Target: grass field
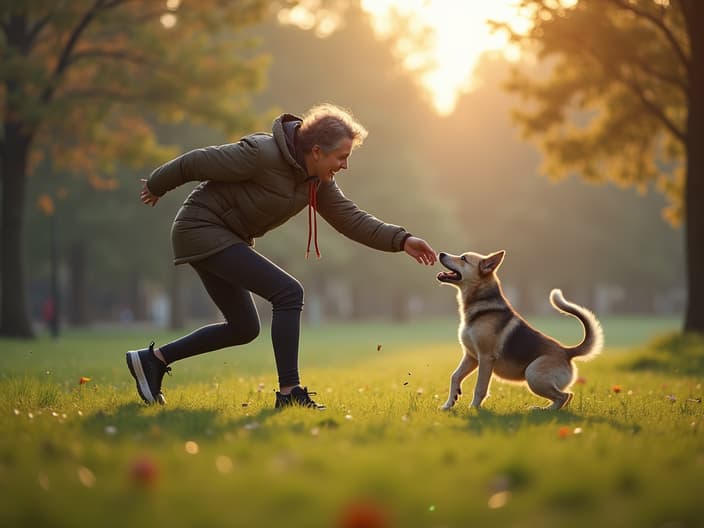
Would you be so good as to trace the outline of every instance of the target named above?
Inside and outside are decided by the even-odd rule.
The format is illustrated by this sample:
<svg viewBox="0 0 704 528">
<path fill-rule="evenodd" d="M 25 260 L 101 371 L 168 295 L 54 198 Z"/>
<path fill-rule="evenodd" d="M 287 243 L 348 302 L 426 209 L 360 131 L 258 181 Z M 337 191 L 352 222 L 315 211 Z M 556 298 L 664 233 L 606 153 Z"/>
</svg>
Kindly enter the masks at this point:
<svg viewBox="0 0 704 528">
<path fill-rule="evenodd" d="M 397 326 L 381 323 L 304 328 L 301 361 L 303 380 L 329 408 L 324 413 L 296 408 L 277 413 L 273 408 L 275 377 L 267 330 L 247 347 L 220 351 L 173 365 L 173 376 L 165 378 L 166 407 L 147 407 L 140 403 L 124 362 L 125 350 L 144 346 L 150 337 L 161 343 L 174 336 L 164 331 L 118 329 L 69 332 L 59 340 L 0 341 L 0 526 L 96 526 L 379 527 L 554 526 L 677 527 L 704 526 L 704 411 L 703 406 L 704 340 L 670 334 L 651 340 L 678 327 L 674 320 L 616 319 L 603 321 L 608 345 L 602 357 L 582 365 L 571 408 L 558 412 L 529 412 L 527 407 L 543 403 L 521 386 L 495 383 L 482 411 L 469 411 L 467 395 L 449 414 L 437 410 L 446 397 L 449 375 L 459 359 L 455 319 Z M 564 318 L 530 321 L 569 344 L 582 337 L 576 320 Z M 472 393 L 474 374 L 465 383 L 465 394 Z"/>
</svg>

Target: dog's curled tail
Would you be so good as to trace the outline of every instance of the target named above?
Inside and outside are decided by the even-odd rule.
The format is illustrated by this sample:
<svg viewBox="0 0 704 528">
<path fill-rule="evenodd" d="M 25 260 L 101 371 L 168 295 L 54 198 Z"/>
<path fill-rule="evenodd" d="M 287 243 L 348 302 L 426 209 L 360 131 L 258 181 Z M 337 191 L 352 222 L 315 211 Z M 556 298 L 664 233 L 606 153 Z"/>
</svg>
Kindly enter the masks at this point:
<svg viewBox="0 0 704 528">
<path fill-rule="evenodd" d="M 585 334 L 584 338 L 580 344 L 572 347 L 564 347 L 570 359 L 577 357 L 586 360 L 593 358 L 601 352 L 604 344 L 604 336 L 602 327 L 596 317 L 592 312 L 585 308 L 565 300 L 561 289 L 553 289 L 550 294 L 550 303 L 559 311 L 573 316 L 580 320 L 584 328 Z"/>
</svg>

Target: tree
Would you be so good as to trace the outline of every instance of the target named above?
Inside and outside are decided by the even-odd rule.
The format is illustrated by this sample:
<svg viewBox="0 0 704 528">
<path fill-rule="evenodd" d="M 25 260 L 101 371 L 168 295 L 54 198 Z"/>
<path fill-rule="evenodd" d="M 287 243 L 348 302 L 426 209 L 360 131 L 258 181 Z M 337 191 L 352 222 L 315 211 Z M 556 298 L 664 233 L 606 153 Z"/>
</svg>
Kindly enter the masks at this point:
<svg viewBox="0 0 704 528">
<path fill-rule="evenodd" d="M 231 135 L 253 126 L 248 95 L 261 84 L 262 59 L 254 56 L 251 43 L 232 32 L 261 18 L 267 3 L 262 0 L 202 0 L 198 2 L 135 2 L 127 0 L 76 0 L 69 2 L 50 0 L 3 0 L 0 4 L 0 102 L 3 127 L 0 136 L 0 180 L 2 184 L 0 267 L 2 274 L 0 286 L 0 336 L 32 337 L 32 331 L 27 312 L 22 258 L 27 176 L 42 157 L 47 154 L 53 165 L 83 174 L 94 187 L 109 190 L 120 183 L 113 175 L 122 166 L 155 165 L 174 153 L 160 144 L 153 130 L 154 122 L 177 122 L 186 118 L 218 126 Z"/>
<path fill-rule="evenodd" d="M 533 106 L 516 111 L 515 116 L 528 136 L 538 137 L 546 157 L 545 170 L 552 177 L 560 178 L 574 172 L 594 181 L 612 180 L 620 184 L 646 188 L 653 183 L 671 200 L 663 215 L 673 223 L 682 222 L 685 232 L 688 298 L 683 330 L 704 333 L 704 212 L 701 204 L 704 199 L 704 116 L 704 3 L 694 0 L 582 0 L 575 2 L 524 0 L 521 8 L 532 10 L 533 26 L 527 33 L 518 33 L 505 24 L 497 25 L 508 30 L 515 41 L 528 48 L 537 49 L 538 57 L 553 66 L 547 78 L 538 78 L 517 73 L 507 87 L 526 98 Z"/>
</svg>

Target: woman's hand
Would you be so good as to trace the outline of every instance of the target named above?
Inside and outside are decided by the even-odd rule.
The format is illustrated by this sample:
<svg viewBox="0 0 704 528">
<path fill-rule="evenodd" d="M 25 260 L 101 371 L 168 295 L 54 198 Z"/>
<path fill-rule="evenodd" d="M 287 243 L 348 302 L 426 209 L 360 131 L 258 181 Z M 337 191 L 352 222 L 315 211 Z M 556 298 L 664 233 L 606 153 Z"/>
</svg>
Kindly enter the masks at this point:
<svg viewBox="0 0 704 528">
<path fill-rule="evenodd" d="M 432 248 L 426 241 L 418 237 L 410 236 L 405 241 L 403 249 L 407 254 L 416 259 L 418 263 L 429 265 L 434 265 L 437 258 L 436 252 Z"/>
<path fill-rule="evenodd" d="M 159 198 L 159 197 L 151 193 L 147 186 L 147 179 L 141 179 L 142 185 L 142 189 L 140 193 L 140 198 L 143 203 L 147 205 L 155 206 Z"/>
</svg>

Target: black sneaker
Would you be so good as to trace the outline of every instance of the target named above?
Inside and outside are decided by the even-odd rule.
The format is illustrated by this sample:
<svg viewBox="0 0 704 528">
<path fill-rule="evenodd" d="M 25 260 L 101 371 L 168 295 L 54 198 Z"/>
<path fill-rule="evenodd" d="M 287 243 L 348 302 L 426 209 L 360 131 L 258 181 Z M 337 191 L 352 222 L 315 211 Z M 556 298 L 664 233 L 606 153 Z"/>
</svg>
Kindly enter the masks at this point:
<svg viewBox="0 0 704 528">
<path fill-rule="evenodd" d="M 317 393 L 308 391 L 307 387 L 294 387 L 289 395 L 283 395 L 279 392 L 276 392 L 276 399 L 275 408 L 282 408 L 292 406 L 308 407 L 318 410 L 324 410 L 326 409 L 325 405 L 314 402 L 310 397 L 310 395 L 316 395 Z"/>
<path fill-rule="evenodd" d="M 137 390 L 142 399 L 148 404 L 158 403 L 164 405 L 166 401 L 161 390 L 161 385 L 164 374 L 171 371 L 171 368 L 167 366 L 153 354 L 154 342 L 152 341 L 147 349 L 143 349 L 135 351 L 128 351 L 126 355 L 126 359 L 129 370 L 136 381 Z"/>
</svg>

